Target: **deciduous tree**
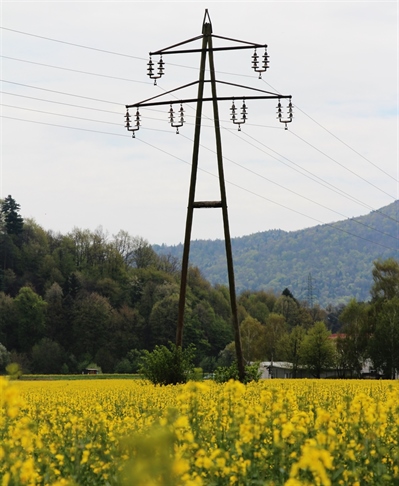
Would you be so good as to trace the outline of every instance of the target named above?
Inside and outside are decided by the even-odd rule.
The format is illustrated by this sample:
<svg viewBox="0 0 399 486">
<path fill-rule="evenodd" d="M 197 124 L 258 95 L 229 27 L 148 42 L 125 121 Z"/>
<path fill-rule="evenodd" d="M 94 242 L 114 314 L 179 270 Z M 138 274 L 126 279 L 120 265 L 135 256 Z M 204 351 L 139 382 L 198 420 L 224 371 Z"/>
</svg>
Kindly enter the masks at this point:
<svg viewBox="0 0 399 486">
<path fill-rule="evenodd" d="M 366 358 L 369 334 L 369 321 L 370 305 L 358 302 L 353 298 L 340 315 L 340 319 L 343 323 L 340 334 L 337 339 L 337 349 L 339 357 L 341 370 L 350 369 L 356 376 L 360 377 L 363 365 Z"/>
<path fill-rule="evenodd" d="M 320 321 L 315 323 L 313 327 L 310 328 L 302 343 L 300 354 L 302 363 L 307 367 L 316 378 L 320 378 L 322 370 L 330 368 L 334 366 L 335 352 L 335 346 L 329 337 L 331 334 L 323 322 Z"/>
<path fill-rule="evenodd" d="M 391 299 L 382 303 L 378 316 L 370 343 L 370 356 L 376 369 L 381 370 L 386 378 L 395 379 L 395 372 L 399 372 L 399 297 L 396 296 Z"/>
<path fill-rule="evenodd" d="M 14 305 L 16 310 L 17 320 L 17 326 L 16 333 L 18 345 L 18 351 L 25 352 L 29 351 L 33 345 L 35 343 L 45 335 L 45 323 L 47 304 L 40 296 L 29 287 L 22 287 L 18 293 L 14 300 Z"/>
<path fill-rule="evenodd" d="M 296 326 L 289 332 L 284 333 L 278 341 L 277 346 L 277 355 L 279 359 L 288 362 L 292 364 L 292 373 L 293 378 L 296 378 L 299 367 L 301 363 L 301 349 L 302 345 L 306 332 L 304 328 L 300 326 Z"/>
</svg>

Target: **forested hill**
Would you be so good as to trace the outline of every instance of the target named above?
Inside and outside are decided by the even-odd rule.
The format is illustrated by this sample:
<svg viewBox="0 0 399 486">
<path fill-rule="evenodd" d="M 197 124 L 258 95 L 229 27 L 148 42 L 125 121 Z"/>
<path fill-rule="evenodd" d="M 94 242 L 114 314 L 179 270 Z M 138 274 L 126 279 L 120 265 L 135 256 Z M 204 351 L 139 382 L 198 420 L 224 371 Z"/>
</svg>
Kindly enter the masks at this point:
<svg viewBox="0 0 399 486">
<path fill-rule="evenodd" d="M 362 301 L 367 301 L 372 283 L 372 267 L 375 260 L 399 257 L 399 200 L 367 215 L 330 224 L 320 225 L 303 230 L 288 232 L 280 230 L 272 230 L 232 239 L 232 245 L 237 293 L 246 290 L 273 290 L 280 292 L 288 287 L 297 299 L 310 300 L 324 307 L 330 303 L 335 304 L 346 302 L 352 297 Z M 190 252 L 190 263 L 199 268 L 205 278 L 213 284 L 227 284 L 227 275 L 224 240 L 196 240 L 191 243 Z M 171 254 L 180 258 L 182 254 L 183 244 L 174 246 L 154 245 L 154 250 L 159 254 Z"/>
</svg>

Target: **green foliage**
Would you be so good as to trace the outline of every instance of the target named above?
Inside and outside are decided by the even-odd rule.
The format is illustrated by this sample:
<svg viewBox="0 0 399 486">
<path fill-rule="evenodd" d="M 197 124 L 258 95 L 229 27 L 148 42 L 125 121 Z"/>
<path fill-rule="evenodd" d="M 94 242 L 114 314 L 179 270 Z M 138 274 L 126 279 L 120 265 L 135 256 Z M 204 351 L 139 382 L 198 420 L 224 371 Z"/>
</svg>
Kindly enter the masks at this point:
<svg viewBox="0 0 399 486">
<path fill-rule="evenodd" d="M 126 358 L 121 359 L 116 365 L 114 371 L 116 372 L 114 373 L 126 374 L 133 373 L 133 366 L 131 362 Z"/>
<path fill-rule="evenodd" d="M 279 292 L 288 286 L 299 302 L 312 299 L 323 307 L 331 304 L 347 303 L 352 297 L 362 302 L 368 299 L 371 286 L 373 282 L 371 272 L 375 259 L 385 260 L 392 257 L 393 250 L 387 248 L 386 235 L 395 235 L 397 230 L 397 219 L 399 200 L 367 215 L 331 224 L 321 225 L 297 231 L 270 230 L 232 239 L 237 293 L 249 291 L 256 292 L 261 288 Z M 218 283 L 227 285 L 228 281 L 225 262 L 225 249 L 222 241 L 196 240 L 190 244 L 190 261 L 202 271 L 205 278 L 214 284 Z M 159 254 L 170 254 L 181 259 L 182 246 L 165 246 L 153 246 Z M 311 290 L 308 286 L 308 275 L 313 275 Z M 371 226 L 376 231 L 369 231 Z M 258 315 L 252 315 L 260 320 Z"/>
<path fill-rule="evenodd" d="M 374 303 L 390 300 L 399 295 L 399 262 L 391 258 L 384 261 L 379 260 L 374 263 L 374 267 L 372 271 L 373 279 L 374 283 L 371 289 L 371 295 Z"/>
<path fill-rule="evenodd" d="M 0 343 L 0 373 L 4 372 L 6 368 L 10 361 L 10 353 L 9 353 L 4 345 Z"/>
<path fill-rule="evenodd" d="M 225 366 L 217 367 L 214 374 L 214 378 L 216 382 L 221 383 L 228 382 L 226 381 L 233 380 L 239 380 L 239 374 L 237 364 L 237 362 L 233 362 L 230 366 Z"/>
<path fill-rule="evenodd" d="M 167 385 L 171 384 L 186 383 L 194 368 L 193 361 L 195 353 L 195 347 L 191 345 L 184 349 L 177 347 L 173 343 L 169 343 L 169 347 L 162 345 L 157 345 L 152 352 L 145 351 L 141 362 L 140 373 L 154 384 Z"/>
<path fill-rule="evenodd" d="M 65 360 L 65 353 L 59 343 L 53 341 L 48 338 L 43 338 L 33 346 L 31 354 L 32 356 L 32 360 L 31 369 L 33 373 L 48 374 L 55 374 L 61 372 L 61 368 Z"/>
<path fill-rule="evenodd" d="M 266 327 L 257 320 L 252 317 L 246 317 L 240 325 L 240 331 L 243 355 L 245 362 L 248 362 L 256 360 L 261 360 L 265 358 L 266 336 Z"/>
<path fill-rule="evenodd" d="M 97 361 L 105 371 L 111 372 L 117 368 L 130 369 L 125 357 L 131 362 L 133 371 L 137 371 L 137 359 L 132 361 L 127 355 L 130 350 L 153 349 L 154 345 L 164 345 L 175 338 L 180 279 L 175 258 L 158 257 L 148 243 L 140 237 L 132 237 L 122 231 L 112 239 L 100 228 L 94 231 L 75 228 L 69 235 L 63 235 L 45 231 L 31 219 L 25 223 L 17 246 L 12 236 L 0 229 L 0 256 L 2 267 L 0 274 L 0 341 L 9 349 L 13 349 L 27 372 L 41 367 L 37 346 L 43 338 L 58 343 L 66 352 L 65 364 L 70 372 L 79 372 L 88 359 Z M 230 321 L 229 294 L 224 287 L 212 288 L 196 269 L 190 269 L 183 341 L 184 346 L 193 343 L 196 348 L 195 363 L 199 364 L 205 358 L 214 359 L 233 337 Z"/>
<path fill-rule="evenodd" d="M 214 376 L 215 381 L 219 383 L 223 383 L 232 380 L 239 381 L 239 373 L 237 363 L 236 361 L 229 366 L 220 367 L 216 368 Z M 245 366 L 245 378 L 244 383 L 248 383 L 252 381 L 259 381 L 261 374 L 259 367 L 259 362 L 256 362 Z"/>
<path fill-rule="evenodd" d="M 92 293 L 77 300 L 75 304 L 72 319 L 73 334 L 75 343 L 75 349 L 78 355 L 86 352 L 94 356 L 100 348 L 107 345 L 109 341 L 111 333 L 111 328 L 112 308 L 108 300 L 104 297 L 96 293 Z"/>
<path fill-rule="evenodd" d="M 20 206 L 9 194 L 1 203 L 1 208 L 0 212 L 1 214 L 1 218 L 4 223 L 5 230 L 8 235 L 18 235 L 22 233 L 23 229 L 24 221 L 20 214 L 19 215 Z"/>
<path fill-rule="evenodd" d="M 337 349 L 338 367 L 344 370 L 350 370 L 354 376 L 360 377 L 363 364 L 367 356 L 367 351 L 370 332 L 369 325 L 370 304 L 356 302 L 353 298 L 340 315 L 340 319 L 343 323 L 340 334 L 337 339 Z"/>
<path fill-rule="evenodd" d="M 97 362 L 105 372 L 124 371 L 137 372 L 140 352 L 165 345 L 175 337 L 180 282 L 179 265 L 180 258 L 165 251 L 159 257 L 146 240 L 123 231 L 111 237 L 100 227 L 94 231 L 75 228 L 67 235 L 46 231 L 32 220 L 25 220 L 20 226 L 19 205 L 7 198 L 6 206 L 0 200 L 0 341 L 11 353 L 12 361 L 19 363 L 24 372 L 48 369 L 78 374 L 91 360 Z M 244 355 L 247 361 L 283 358 L 297 366 L 299 352 L 291 350 L 300 343 L 292 329 L 310 330 L 315 321 L 325 321 L 332 332 L 339 332 L 344 304 L 329 306 L 327 313 L 317 305 L 306 305 L 301 278 L 312 274 L 313 300 L 342 302 L 354 298 L 371 289 L 372 302 L 363 315 L 361 326 L 352 320 L 352 306 L 348 305 L 348 319 L 343 332 L 348 338 L 337 342 L 337 367 L 350 369 L 358 376 L 364 359 L 372 357 L 376 365 L 390 377 L 395 367 L 395 350 L 399 348 L 395 332 L 388 342 L 385 335 L 395 328 L 393 296 L 398 294 L 399 263 L 391 258 L 384 261 L 382 252 L 371 271 L 375 255 L 364 239 L 358 239 L 354 248 L 345 249 L 344 232 L 336 232 L 328 225 L 290 233 L 274 231 L 237 239 L 233 243 L 238 289 L 246 289 L 238 298 L 238 310 Z M 228 286 L 219 284 L 211 285 L 197 267 L 189 268 L 183 339 L 184 350 L 191 343 L 195 348 L 194 364 L 211 374 L 218 365 L 229 367 L 235 358 L 234 340 Z M 226 274 L 224 242 L 198 242 L 193 242 L 190 260 L 195 261 L 197 250 L 212 272 L 213 281 L 223 282 L 222 273 Z M 387 234 L 389 218 L 382 219 L 377 211 L 366 217 L 374 227 Z M 383 209 L 386 214 L 395 214 L 397 204 Z M 5 221 L 6 213 L 12 215 L 7 231 Z M 385 348 L 392 350 L 389 362 L 384 355 Z M 349 221 L 341 224 L 353 233 Z M 256 288 L 267 288 L 276 290 L 250 290 Z"/>
<path fill-rule="evenodd" d="M 280 360 L 288 362 L 292 364 L 292 368 L 293 378 L 297 378 L 297 372 L 301 363 L 301 349 L 304 338 L 306 332 L 304 328 L 300 326 L 295 326 L 290 332 L 286 332 L 280 336 L 277 342 L 276 349 L 276 358 Z"/>
<path fill-rule="evenodd" d="M 45 328 L 45 318 L 47 303 L 35 292 L 29 287 L 22 287 L 19 291 L 17 296 L 14 300 L 14 304 L 17 316 L 18 326 L 16 330 L 16 334 L 18 345 L 21 351 L 28 351 L 32 343 L 36 342 L 44 336 Z"/>
<path fill-rule="evenodd" d="M 391 299 L 386 301 L 382 304 L 376 320 L 374 331 L 369 344 L 369 353 L 376 369 L 382 371 L 385 378 L 391 379 L 395 379 L 395 370 L 399 372 L 399 297 L 396 296 Z"/>
<path fill-rule="evenodd" d="M 320 378 L 321 372 L 324 369 L 328 369 L 334 366 L 336 353 L 334 344 L 329 337 L 331 333 L 326 327 L 323 322 L 316 322 L 303 339 L 300 350 L 301 363 L 305 365 L 312 373 L 316 378 Z"/>
<path fill-rule="evenodd" d="M 6 367 L 6 371 L 12 380 L 19 379 L 22 375 L 23 374 L 21 369 L 18 363 L 13 363 L 15 362 L 8 364 Z"/>
<path fill-rule="evenodd" d="M 194 381 L 202 381 L 203 379 L 203 369 L 199 367 L 195 368 L 192 369 L 194 370 L 190 373 L 189 377 L 189 380 Z"/>
</svg>

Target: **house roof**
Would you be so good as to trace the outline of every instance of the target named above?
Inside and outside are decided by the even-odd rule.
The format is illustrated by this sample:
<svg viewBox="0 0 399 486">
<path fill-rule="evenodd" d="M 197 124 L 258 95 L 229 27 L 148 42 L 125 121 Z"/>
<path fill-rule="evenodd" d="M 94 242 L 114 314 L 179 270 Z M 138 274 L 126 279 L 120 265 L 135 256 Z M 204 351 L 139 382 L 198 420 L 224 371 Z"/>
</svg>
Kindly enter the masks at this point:
<svg viewBox="0 0 399 486">
<path fill-rule="evenodd" d="M 272 362 L 270 361 L 260 362 L 260 366 L 267 368 L 271 367 L 275 368 L 290 369 L 290 371 L 293 367 L 292 363 L 279 361 L 274 361 Z"/>
</svg>

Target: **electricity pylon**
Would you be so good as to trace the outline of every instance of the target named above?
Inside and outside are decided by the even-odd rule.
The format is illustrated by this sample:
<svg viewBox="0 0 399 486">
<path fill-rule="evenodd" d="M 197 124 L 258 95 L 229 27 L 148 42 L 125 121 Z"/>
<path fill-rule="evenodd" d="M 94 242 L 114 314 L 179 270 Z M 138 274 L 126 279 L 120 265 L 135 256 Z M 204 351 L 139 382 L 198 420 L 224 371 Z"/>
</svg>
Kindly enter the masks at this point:
<svg viewBox="0 0 399 486">
<path fill-rule="evenodd" d="M 166 48 L 150 53 L 150 59 L 148 65 L 148 76 L 155 81 L 164 75 L 164 62 L 162 56 L 171 54 L 192 53 L 201 53 L 199 80 L 193 82 L 140 102 L 126 106 L 127 112 L 125 116 L 127 130 L 132 132 L 135 139 L 135 132 L 139 130 L 141 118 L 139 107 L 169 105 L 169 119 L 171 126 L 175 128 L 177 134 L 184 123 L 184 112 L 183 103 L 197 102 L 192 162 L 192 166 L 186 222 L 185 237 L 182 262 L 179 308 L 176 338 L 176 346 L 182 346 L 187 281 L 191 235 L 194 209 L 207 208 L 221 208 L 223 220 L 232 320 L 234 332 L 236 354 L 240 381 L 245 381 L 245 370 L 237 311 L 237 306 L 232 253 L 227 206 L 218 105 L 218 101 L 232 101 L 231 112 L 231 120 L 241 129 L 247 118 L 247 111 L 246 100 L 254 99 L 278 99 L 277 118 L 286 126 L 293 120 L 293 106 L 291 100 L 291 95 L 283 95 L 249 87 L 216 80 L 213 52 L 243 49 L 255 49 L 252 58 L 252 68 L 260 75 L 267 70 L 269 64 L 267 50 L 267 45 L 247 42 L 214 35 L 208 11 L 206 8 L 203 22 L 201 35 Z M 217 163 L 219 179 L 220 201 L 196 201 L 195 197 L 203 102 L 212 102 L 217 153 Z M 218 97 L 216 89 L 217 83 L 256 92 L 257 94 L 238 97 L 243 99 L 240 114 L 238 114 L 235 104 L 236 97 Z M 162 101 L 161 98 L 193 85 L 198 85 L 197 98 Z M 236 43 L 237 45 L 225 47 L 212 47 L 214 38 Z M 202 47 L 198 49 L 179 49 L 183 45 L 202 39 Z M 283 117 L 281 99 L 289 99 L 286 116 Z M 206 83 L 210 83 L 211 89 L 211 97 L 204 97 L 204 87 Z M 208 56 L 210 79 L 205 79 L 205 69 Z M 151 56 L 160 56 L 156 70 Z M 136 108 L 133 124 L 129 112 L 130 108 Z M 257 53 L 257 48 L 265 48 L 264 54 L 260 57 Z M 173 109 L 174 104 L 181 104 L 177 115 Z"/>
</svg>

